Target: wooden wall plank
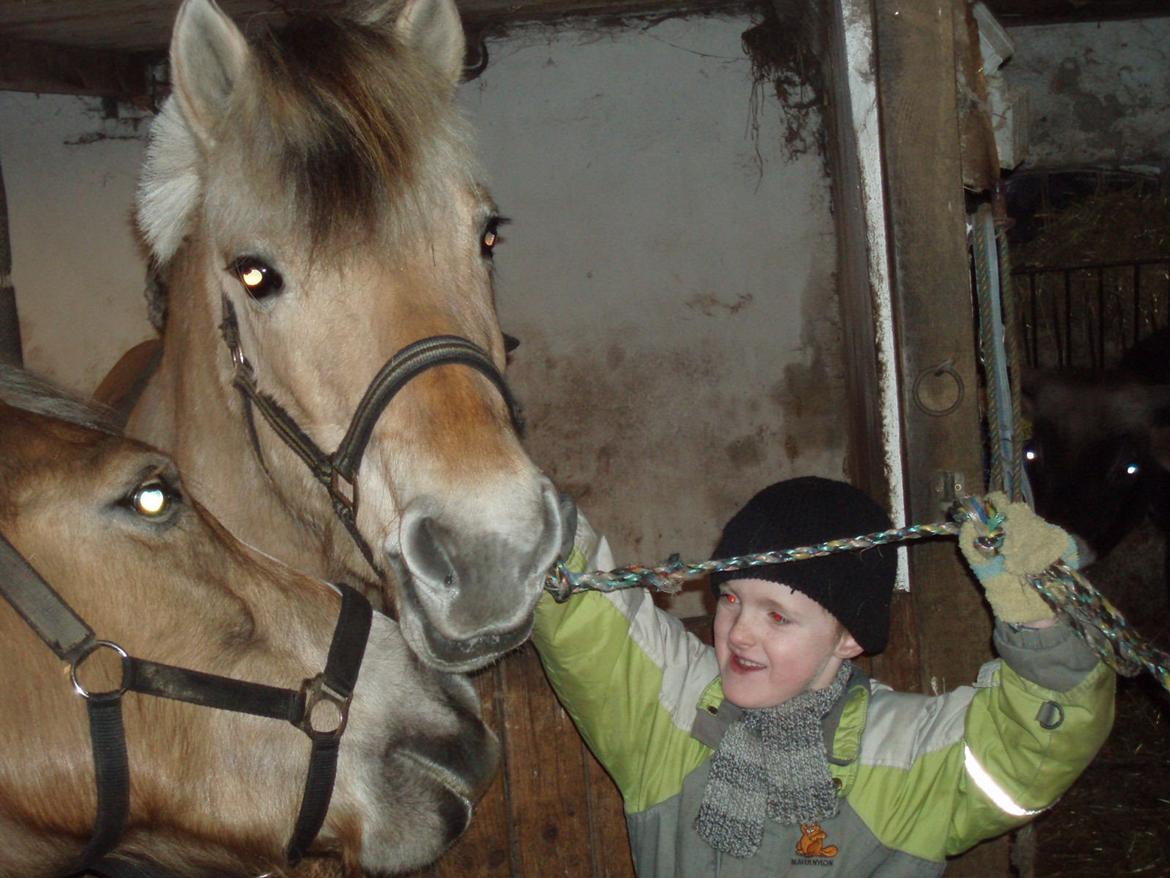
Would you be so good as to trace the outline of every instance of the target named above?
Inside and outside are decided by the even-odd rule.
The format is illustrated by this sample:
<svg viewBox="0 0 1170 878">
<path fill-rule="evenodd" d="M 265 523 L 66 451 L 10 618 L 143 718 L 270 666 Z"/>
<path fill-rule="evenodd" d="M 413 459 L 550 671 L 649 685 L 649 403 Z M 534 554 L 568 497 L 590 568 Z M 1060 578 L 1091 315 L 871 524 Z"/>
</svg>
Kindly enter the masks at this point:
<svg viewBox="0 0 1170 878">
<path fill-rule="evenodd" d="M 504 697 L 504 726 L 507 746 L 510 824 L 514 827 L 516 852 L 515 875 L 527 878 L 579 878 L 593 874 L 585 764 L 581 754 L 579 737 L 567 714 L 559 706 L 545 678 L 534 648 L 530 643 L 501 663 Z"/>
</svg>

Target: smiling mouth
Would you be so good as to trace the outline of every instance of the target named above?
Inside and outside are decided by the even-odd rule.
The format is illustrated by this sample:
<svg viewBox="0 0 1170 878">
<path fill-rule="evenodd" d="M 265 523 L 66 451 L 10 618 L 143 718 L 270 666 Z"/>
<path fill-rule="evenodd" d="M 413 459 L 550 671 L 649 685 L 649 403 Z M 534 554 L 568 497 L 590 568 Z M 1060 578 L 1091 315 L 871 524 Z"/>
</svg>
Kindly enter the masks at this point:
<svg viewBox="0 0 1170 878">
<path fill-rule="evenodd" d="M 733 654 L 731 657 L 730 665 L 735 670 L 743 672 L 762 670 L 765 665 L 748 660 Z"/>
</svg>

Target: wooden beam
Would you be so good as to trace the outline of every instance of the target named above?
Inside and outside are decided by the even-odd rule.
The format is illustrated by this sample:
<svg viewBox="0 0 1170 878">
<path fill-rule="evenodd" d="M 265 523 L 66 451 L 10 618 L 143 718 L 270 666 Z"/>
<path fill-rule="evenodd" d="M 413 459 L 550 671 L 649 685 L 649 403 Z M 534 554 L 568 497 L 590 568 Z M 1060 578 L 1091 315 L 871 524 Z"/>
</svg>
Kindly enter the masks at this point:
<svg viewBox="0 0 1170 878">
<path fill-rule="evenodd" d="M 65 47 L 10 38 L 0 41 L 0 90 L 86 95 L 130 99 L 145 96 L 148 91 L 148 62 L 146 56 L 112 51 Z"/>
<path fill-rule="evenodd" d="M 894 316 L 899 342 L 898 363 L 901 379 L 907 510 L 911 522 L 939 521 L 947 487 L 961 480 L 960 494 L 983 492 L 982 443 L 971 284 L 966 241 L 956 79 L 955 16 L 961 16 L 963 0 L 923 3 L 877 0 L 874 4 L 882 146 L 887 172 L 887 202 L 892 263 Z M 909 553 L 913 607 L 920 635 L 923 689 L 943 691 L 974 681 L 979 665 L 990 657 L 990 616 L 952 541 L 916 544 Z M 958 878 L 1008 874 L 1008 846 L 1001 841 L 979 847 L 955 861 L 947 871 Z"/>
<path fill-rule="evenodd" d="M 1096 22 L 1108 20 L 1129 20 L 1170 15 L 1170 0 L 1026 0 L 988 0 L 987 5 L 1003 26 L 1042 25 L 1078 22 Z"/>
<path fill-rule="evenodd" d="M 721 0 L 460 0 L 458 5 L 466 25 L 470 30 L 492 25 L 561 20 L 576 17 L 606 18 L 670 16 L 693 13 L 714 12 L 729 14 L 760 6 L 758 2 Z"/>
</svg>

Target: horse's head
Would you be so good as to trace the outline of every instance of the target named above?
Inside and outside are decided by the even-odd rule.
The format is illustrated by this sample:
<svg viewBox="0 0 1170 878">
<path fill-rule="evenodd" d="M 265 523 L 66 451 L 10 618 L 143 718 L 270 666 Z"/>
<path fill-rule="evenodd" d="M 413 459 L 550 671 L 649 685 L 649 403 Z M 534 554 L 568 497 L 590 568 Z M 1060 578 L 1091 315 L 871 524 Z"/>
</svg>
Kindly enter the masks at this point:
<svg viewBox="0 0 1170 878">
<path fill-rule="evenodd" d="M 235 541 L 186 494 L 168 457 L 138 442 L 0 404 L 0 531 L 102 639 L 114 641 L 135 657 L 294 691 L 324 665 L 340 607 L 331 587 L 284 567 Z M 466 826 L 474 802 L 495 772 L 498 745 L 480 719 L 474 693 L 466 680 L 420 666 L 392 620 L 376 614 L 340 746 L 336 784 L 318 845 L 341 853 L 349 875 L 413 870 L 438 856 Z M 122 696 L 130 778 L 129 820 L 116 853 L 151 860 L 178 873 L 253 875 L 281 865 L 306 782 L 309 748 L 305 735 L 290 723 L 131 693 Z M 6 706 L 0 717 L 5 752 L 0 771 L 0 874 L 33 877 L 62 874 L 75 862 L 95 823 L 95 781 L 86 709 L 53 654 L 13 610 L 0 601 L 0 678 Z M 103 682 L 102 650 L 81 668 Z"/>
<path fill-rule="evenodd" d="M 250 416 L 232 386 L 232 360 L 213 336 L 226 302 L 238 317 L 240 348 L 255 368 L 256 382 L 325 453 L 338 448 L 372 379 L 395 352 L 426 336 L 455 335 L 481 348 L 488 371 L 504 367 L 504 348 L 494 309 L 491 260 L 500 219 L 478 176 L 467 133 L 453 102 L 465 44 L 453 0 L 408 0 L 395 15 L 377 10 L 361 21 L 307 18 L 251 42 L 208 0 L 186 0 L 177 17 L 171 51 L 173 93 L 154 127 L 140 195 L 139 222 L 171 291 L 165 342 L 199 347 L 216 362 L 190 362 L 190 370 L 215 375 L 225 401 L 235 409 L 241 432 Z M 533 608 L 566 534 L 556 491 L 521 449 L 504 396 L 482 370 L 448 363 L 412 378 L 375 419 L 371 441 L 356 473 L 357 529 L 381 569 L 409 644 L 429 663 L 452 672 L 477 668 L 524 641 L 530 630 Z M 332 515 L 329 498 L 296 456 L 256 417 L 254 466 L 266 465 L 283 505 L 332 552 L 335 569 L 368 576 L 365 562 Z"/>
</svg>

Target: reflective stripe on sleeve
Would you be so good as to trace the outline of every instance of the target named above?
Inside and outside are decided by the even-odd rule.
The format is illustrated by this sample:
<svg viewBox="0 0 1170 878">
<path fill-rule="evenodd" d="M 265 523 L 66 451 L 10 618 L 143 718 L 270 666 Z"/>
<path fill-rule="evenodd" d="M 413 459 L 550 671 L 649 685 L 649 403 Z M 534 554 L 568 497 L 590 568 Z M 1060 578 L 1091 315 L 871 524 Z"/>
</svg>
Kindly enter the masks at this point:
<svg viewBox="0 0 1170 878">
<path fill-rule="evenodd" d="M 1039 814 L 1047 809 L 1029 810 L 1019 805 L 1010 796 L 991 776 L 979 762 L 968 745 L 964 745 L 965 761 L 965 768 L 967 773 L 978 787 L 992 802 L 995 806 L 1008 815 L 1016 817 L 1031 817 Z"/>
</svg>

